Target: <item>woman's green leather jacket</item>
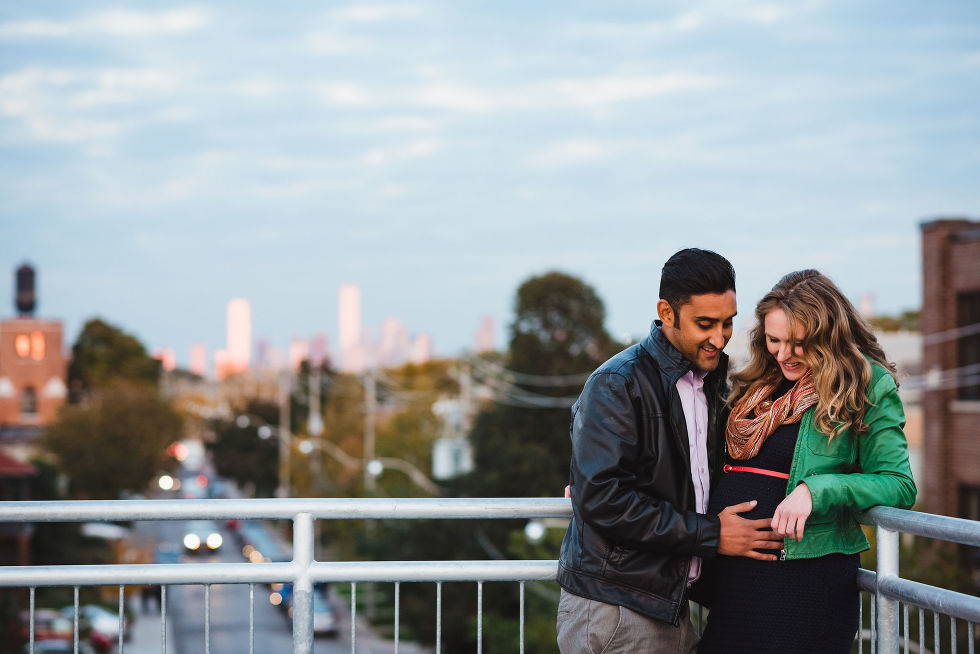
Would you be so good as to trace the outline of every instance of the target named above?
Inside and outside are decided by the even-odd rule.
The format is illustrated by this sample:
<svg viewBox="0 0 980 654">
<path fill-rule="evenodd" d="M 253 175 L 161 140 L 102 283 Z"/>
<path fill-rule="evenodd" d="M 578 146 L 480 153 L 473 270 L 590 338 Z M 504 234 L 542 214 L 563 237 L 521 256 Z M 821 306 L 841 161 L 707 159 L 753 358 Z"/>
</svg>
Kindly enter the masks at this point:
<svg viewBox="0 0 980 654">
<path fill-rule="evenodd" d="M 814 508 L 806 522 L 802 541 L 784 539 L 785 556 L 789 559 L 813 558 L 832 553 L 852 554 L 867 550 L 870 545 L 854 514 L 876 505 L 910 508 L 915 501 L 916 489 L 909 463 L 907 442 L 903 430 L 905 416 L 894 379 L 884 367 L 872 363 L 872 376 L 867 393 L 868 403 L 864 420 L 869 429 L 861 435 L 847 429 L 832 440 L 818 430 L 814 420 L 815 406 L 803 415 L 787 488 L 787 495 L 800 483 L 806 483 L 811 493 Z"/>
</svg>

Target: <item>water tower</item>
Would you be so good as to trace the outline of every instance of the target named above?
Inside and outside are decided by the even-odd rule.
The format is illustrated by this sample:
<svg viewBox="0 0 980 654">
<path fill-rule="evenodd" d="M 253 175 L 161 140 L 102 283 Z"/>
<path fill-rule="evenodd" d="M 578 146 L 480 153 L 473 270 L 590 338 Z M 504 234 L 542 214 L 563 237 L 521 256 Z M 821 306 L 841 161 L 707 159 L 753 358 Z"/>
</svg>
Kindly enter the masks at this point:
<svg viewBox="0 0 980 654">
<path fill-rule="evenodd" d="M 21 317 L 28 317 L 33 316 L 36 305 L 35 280 L 35 269 L 30 265 L 26 263 L 17 268 L 16 273 L 16 293 L 15 302 L 17 310 Z"/>
</svg>

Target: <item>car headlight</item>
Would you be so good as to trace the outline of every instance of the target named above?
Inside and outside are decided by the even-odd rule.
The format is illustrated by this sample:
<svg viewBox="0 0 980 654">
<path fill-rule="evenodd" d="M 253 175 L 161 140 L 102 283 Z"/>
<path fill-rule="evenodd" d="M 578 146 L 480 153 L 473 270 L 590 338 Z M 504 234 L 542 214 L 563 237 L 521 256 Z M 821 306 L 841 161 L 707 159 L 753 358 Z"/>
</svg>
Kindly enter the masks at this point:
<svg viewBox="0 0 980 654">
<path fill-rule="evenodd" d="M 209 549 L 215 550 L 221 547 L 223 540 L 221 535 L 217 533 L 212 533 L 207 536 L 206 543 Z"/>
<path fill-rule="evenodd" d="M 193 550 L 197 550 L 201 545 L 201 541 L 199 537 L 195 534 L 190 533 L 185 535 L 183 542 L 184 546 L 188 549 Z"/>
</svg>

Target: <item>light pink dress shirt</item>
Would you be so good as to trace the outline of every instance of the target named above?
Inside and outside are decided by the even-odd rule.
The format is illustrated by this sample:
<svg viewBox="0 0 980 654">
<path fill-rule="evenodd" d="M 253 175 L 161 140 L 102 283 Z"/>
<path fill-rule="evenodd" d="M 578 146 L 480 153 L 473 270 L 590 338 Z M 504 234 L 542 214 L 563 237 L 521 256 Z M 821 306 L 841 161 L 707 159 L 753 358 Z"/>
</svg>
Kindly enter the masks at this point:
<svg viewBox="0 0 980 654">
<path fill-rule="evenodd" d="M 691 475 L 694 487 L 696 507 L 697 512 L 706 514 L 709 490 L 709 481 L 707 447 L 707 433 L 708 411 L 706 398 L 703 387 L 703 380 L 705 373 L 690 371 L 677 380 L 676 387 L 679 394 L 685 418 L 690 449 Z M 702 562 L 701 557 L 693 557 L 688 579 L 688 585 L 698 578 Z"/>
</svg>

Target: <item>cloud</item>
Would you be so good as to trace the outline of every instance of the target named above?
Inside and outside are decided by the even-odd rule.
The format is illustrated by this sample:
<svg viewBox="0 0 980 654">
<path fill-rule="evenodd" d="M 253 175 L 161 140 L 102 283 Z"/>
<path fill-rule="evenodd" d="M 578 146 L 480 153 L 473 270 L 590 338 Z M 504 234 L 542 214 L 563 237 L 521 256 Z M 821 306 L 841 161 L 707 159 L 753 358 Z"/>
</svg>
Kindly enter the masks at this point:
<svg viewBox="0 0 980 654">
<path fill-rule="evenodd" d="M 611 76 L 588 79 L 569 79 L 546 83 L 544 97 L 551 97 L 550 103 L 554 103 L 554 95 L 558 96 L 558 105 L 569 104 L 585 107 L 606 106 L 675 93 L 713 89 L 723 85 L 723 80 L 718 77 L 688 73 L 677 72 L 660 75 L 636 76 Z"/>
<path fill-rule="evenodd" d="M 424 14 L 423 8 L 417 5 L 361 5 L 357 4 L 342 8 L 331 12 L 330 17 L 335 20 L 356 23 L 369 23 L 416 18 Z"/>
<path fill-rule="evenodd" d="M 683 72 L 671 72 L 658 75 L 613 75 L 598 77 L 545 80 L 513 86 L 485 87 L 448 81 L 424 83 L 418 86 L 379 90 L 348 82 L 333 82 L 316 86 L 316 93 L 324 104 L 333 106 L 388 108 L 403 110 L 407 108 L 435 109 L 464 114 L 481 114 L 504 111 L 562 111 L 571 108 L 594 110 L 607 110 L 619 104 L 643 100 L 665 95 L 716 89 L 727 84 L 725 79 L 715 76 Z"/>
<path fill-rule="evenodd" d="M 0 76 L 0 115 L 22 120 L 32 135 L 39 140 L 68 142 L 100 139 L 116 135 L 123 131 L 124 123 L 114 118 L 85 114 L 106 105 L 120 105 L 138 102 L 160 96 L 169 97 L 179 85 L 177 76 L 169 71 L 154 69 L 117 69 L 83 70 L 29 68 Z M 187 119 L 168 115 L 171 110 L 165 107 L 153 113 L 141 115 L 143 121 L 148 116 L 161 120 Z"/>
<path fill-rule="evenodd" d="M 559 168 L 595 162 L 609 158 L 615 154 L 618 148 L 615 144 L 604 141 L 580 139 L 571 139 L 554 143 L 530 155 L 529 162 L 536 167 L 545 168 Z"/>
<path fill-rule="evenodd" d="M 409 100 L 422 105 L 455 111 L 480 113 L 492 110 L 501 105 L 500 94 L 491 93 L 476 87 L 450 83 L 436 83 L 417 88 L 411 94 Z"/>
<path fill-rule="evenodd" d="M 349 35 L 335 29 L 324 29 L 308 33 L 304 38 L 306 49 L 313 55 L 347 55 L 375 51 L 376 45 L 373 40 Z"/>
<path fill-rule="evenodd" d="M 334 82 L 319 85 L 316 90 L 317 94 L 325 104 L 332 105 L 361 107 L 375 104 L 372 96 L 363 87 L 351 82 Z"/>
<path fill-rule="evenodd" d="M 255 77 L 242 80 L 231 84 L 229 90 L 233 93 L 254 98 L 263 98 L 274 97 L 282 93 L 282 87 L 280 83 L 272 79 Z"/>
<path fill-rule="evenodd" d="M 417 139 L 401 145 L 391 147 L 371 149 L 360 157 L 360 163 L 370 166 L 380 166 L 403 161 L 427 157 L 433 155 L 442 148 L 442 143 L 436 139 Z"/>
<path fill-rule="evenodd" d="M 209 15 L 205 10 L 195 7 L 186 7 L 154 12 L 145 12 L 129 10 L 114 10 L 67 21 L 56 21 L 34 20 L 0 23 L 0 38 L 49 38 L 104 35 L 138 37 L 179 34 L 196 31 L 206 26 L 209 22 Z"/>
<path fill-rule="evenodd" d="M 630 40 L 643 41 L 691 33 L 719 24 L 751 24 L 765 26 L 775 25 L 791 17 L 791 11 L 783 4 L 762 2 L 725 0 L 706 3 L 694 9 L 688 9 L 669 18 L 661 20 L 629 22 L 610 22 L 570 23 L 564 30 L 568 36 L 591 38 L 614 41 Z M 811 11 L 821 4 L 820 0 L 814 0 L 796 5 L 794 10 L 798 12 Z"/>
<path fill-rule="evenodd" d="M 170 93 L 179 86 L 176 77 L 168 72 L 152 69 L 130 69 L 126 70 L 104 70 L 96 72 L 94 88 L 81 92 L 69 98 L 68 103 L 72 106 L 82 109 L 105 104 L 117 104 L 137 101 L 155 93 Z"/>
</svg>

